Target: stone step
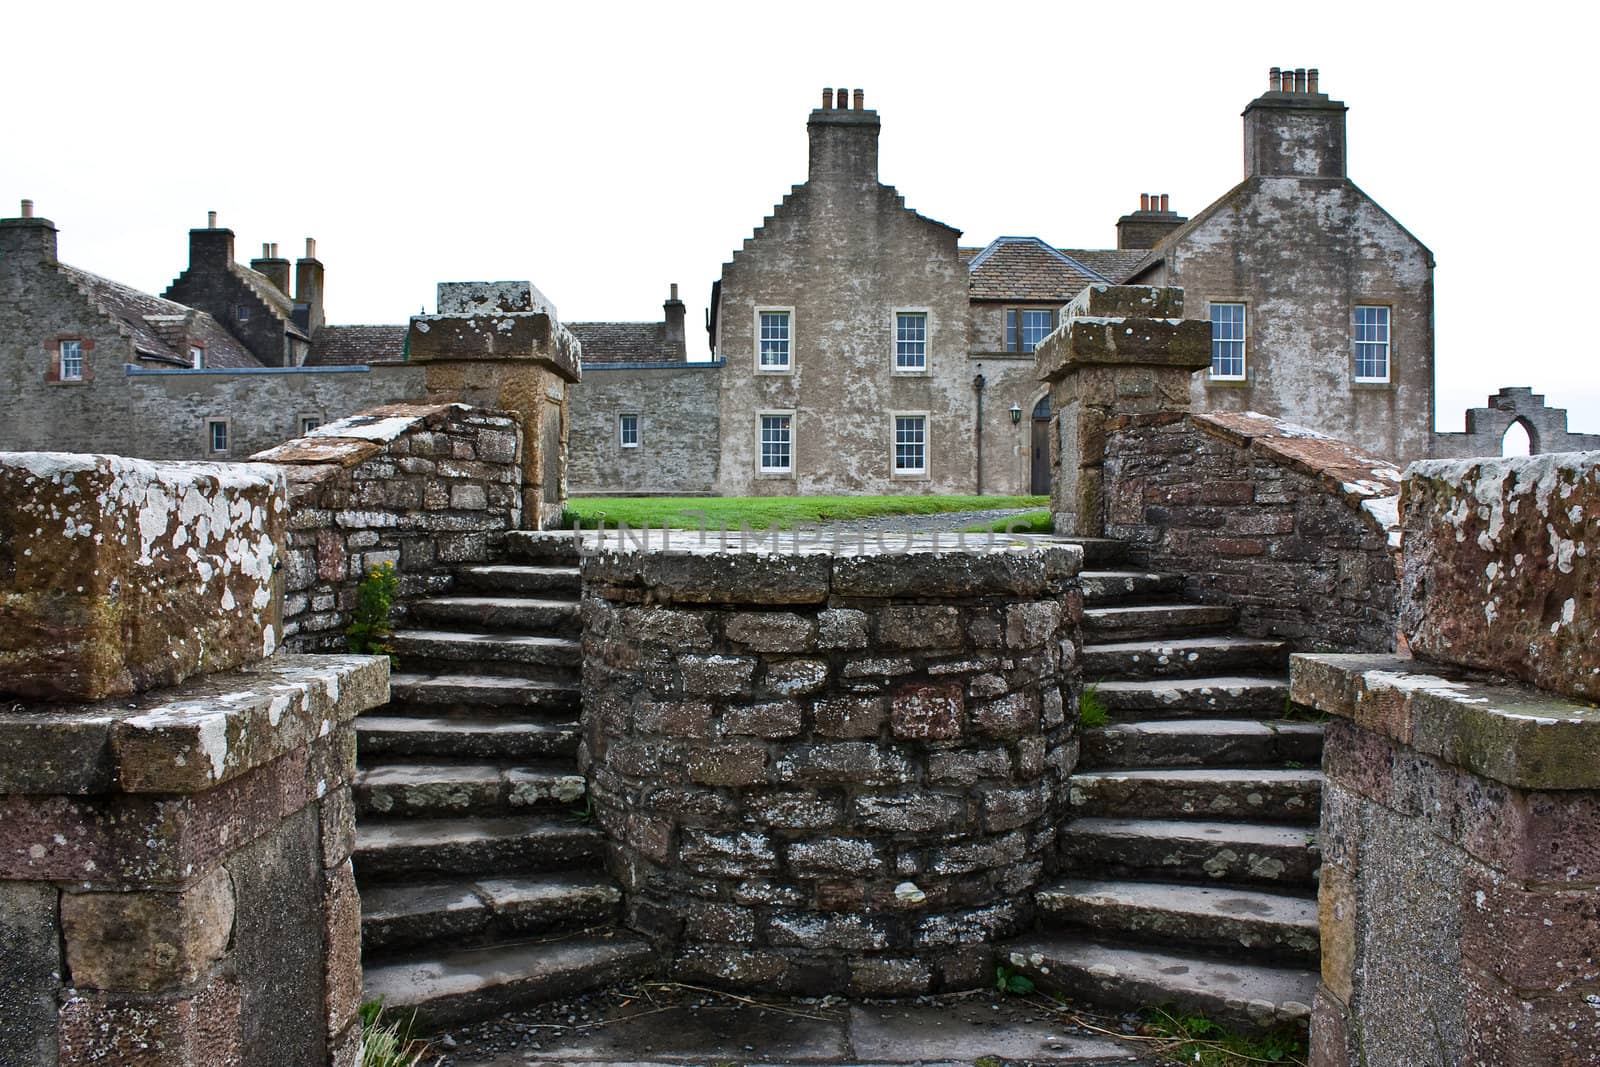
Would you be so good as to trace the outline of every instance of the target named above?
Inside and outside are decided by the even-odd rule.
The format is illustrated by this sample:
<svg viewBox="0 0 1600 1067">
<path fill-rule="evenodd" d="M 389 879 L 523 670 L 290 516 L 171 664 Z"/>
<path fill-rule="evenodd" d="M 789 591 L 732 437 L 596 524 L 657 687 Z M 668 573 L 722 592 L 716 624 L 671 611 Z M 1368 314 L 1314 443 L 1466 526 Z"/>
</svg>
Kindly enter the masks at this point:
<svg viewBox="0 0 1600 1067">
<path fill-rule="evenodd" d="M 486 873 L 501 877 L 511 872 L 593 867 L 603 851 L 604 837 L 594 825 L 569 816 L 530 815 L 493 818 L 358 820 L 355 859 L 356 874 L 363 888 L 384 881 L 426 879 L 434 875 L 454 877 Z"/>
<path fill-rule="evenodd" d="M 1079 575 L 1085 606 L 1096 606 L 1141 601 L 1162 597 L 1172 598 L 1180 595 L 1183 587 L 1182 575 L 1120 570 L 1084 570 Z"/>
<path fill-rule="evenodd" d="M 1317 961 L 1319 936 L 1317 901 L 1309 898 L 1222 886 L 1068 879 L 1038 890 L 1035 900 L 1042 915 L 1104 935 L 1176 945 L 1190 945 L 1219 952 L 1249 951 L 1253 960 L 1263 955 L 1308 965 Z"/>
<path fill-rule="evenodd" d="M 1125 719 L 1137 716 L 1179 717 L 1233 714 L 1281 715 L 1285 712 L 1289 691 L 1288 679 L 1242 675 L 1128 680 L 1107 680 L 1094 683 L 1096 696 L 1109 713 Z"/>
<path fill-rule="evenodd" d="M 1226 635 L 1160 641 L 1138 640 L 1083 644 L 1082 655 L 1084 675 L 1088 678 L 1130 678 L 1202 676 L 1232 671 L 1271 668 L 1273 674 L 1287 668 L 1288 646 L 1283 642 Z"/>
<path fill-rule="evenodd" d="M 1083 614 L 1083 634 L 1086 642 L 1193 636 L 1210 631 L 1225 629 L 1234 623 L 1234 610 L 1229 606 L 1173 603 L 1172 604 L 1117 606 L 1086 608 Z"/>
<path fill-rule="evenodd" d="M 655 956 L 645 941 L 633 935 L 614 933 L 608 936 L 584 936 L 552 941 L 534 941 L 437 953 L 421 952 L 365 968 L 363 1000 L 381 999 L 396 1018 L 415 1014 L 418 1029 L 426 1031 L 465 1021 L 486 1018 L 528 1005 L 573 994 L 624 979 L 642 977 L 655 969 Z"/>
<path fill-rule="evenodd" d="M 1084 549 L 1083 569 L 1107 570 L 1121 566 L 1127 558 L 1128 546 L 1126 542 L 1116 539 L 1106 538 L 1068 537 L 1051 538 L 1052 543 L 1076 544 Z"/>
<path fill-rule="evenodd" d="M 576 595 L 580 588 L 579 569 L 574 565 L 490 564 L 460 567 L 455 573 L 458 587 L 500 594 L 566 593 Z"/>
<path fill-rule="evenodd" d="M 419 662 L 438 663 L 510 664 L 546 668 L 560 668 L 575 671 L 581 664 L 581 644 L 577 639 L 529 634 L 483 633 L 455 630 L 436 630 L 409 628 L 395 632 L 389 644 L 404 665 L 415 668 Z"/>
<path fill-rule="evenodd" d="M 1191 768 L 1164 769 L 1107 769 L 1076 773 L 1069 782 L 1069 793 L 1075 815 L 1113 817 L 1235 819 L 1257 821 L 1285 821 L 1316 822 L 1320 812 L 1321 771 L 1306 769 Z"/>
<path fill-rule="evenodd" d="M 475 713 L 489 707 L 522 710 L 534 710 L 554 716 L 576 718 L 581 708 L 581 688 L 575 679 L 554 681 L 523 676 L 467 673 L 423 673 L 406 671 L 390 674 L 391 711 L 395 705 L 422 707 L 443 712 L 463 709 Z"/>
<path fill-rule="evenodd" d="M 1214 719 L 1197 718 L 1119 723 L 1082 731 L 1079 769 L 1213 765 L 1270 765 L 1294 762 L 1314 768 L 1320 764 L 1323 730 L 1321 724 L 1272 720 Z"/>
<path fill-rule="evenodd" d="M 503 552 L 507 558 L 529 563 L 563 566 L 576 566 L 582 554 L 579 543 L 571 531 L 548 531 L 516 530 L 506 533 L 503 543 Z"/>
<path fill-rule="evenodd" d="M 586 791 L 585 779 L 569 765 L 509 765 L 498 763 L 429 763 L 364 761 L 352 787 L 358 815 L 402 816 L 432 818 L 454 815 L 484 815 L 507 814 L 534 808 L 568 809 L 583 802 Z"/>
<path fill-rule="evenodd" d="M 1195 1012 L 1227 1025 L 1252 1030 L 1307 1023 L 1318 977 L 1313 970 L 1295 967 L 1252 965 L 1197 954 L 1157 951 L 1062 935 L 1041 935 L 1013 942 L 1003 948 L 1014 964 L 1042 985 L 1092 1003 L 1132 1008 L 1159 1004 L 1178 1014 Z"/>
<path fill-rule="evenodd" d="M 478 629 L 530 630 L 546 633 L 576 633 L 580 628 L 578 599 L 542 599 L 530 597 L 462 595 L 422 599 L 411 603 L 409 618 L 419 624 L 450 624 Z"/>
<path fill-rule="evenodd" d="M 1195 820 L 1078 817 L 1063 826 L 1057 837 L 1064 868 L 1073 873 L 1100 878 L 1161 879 L 1312 889 L 1320 859 L 1315 830 L 1309 827 Z"/>
<path fill-rule="evenodd" d="M 510 941 L 556 930 L 592 927 L 614 920 L 621 900 L 620 888 L 608 877 L 597 872 L 558 872 L 546 874 L 374 886 L 361 891 L 363 957 L 372 960 L 386 952 L 437 942 L 459 947 L 491 940 Z"/>
<path fill-rule="evenodd" d="M 520 759 L 575 756 L 581 734 L 578 722 L 546 722 L 495 716 L 440 716 L 369 713 L 356 720 L 359 756 L 364 765 L 381 756 Z"/>
</svg>

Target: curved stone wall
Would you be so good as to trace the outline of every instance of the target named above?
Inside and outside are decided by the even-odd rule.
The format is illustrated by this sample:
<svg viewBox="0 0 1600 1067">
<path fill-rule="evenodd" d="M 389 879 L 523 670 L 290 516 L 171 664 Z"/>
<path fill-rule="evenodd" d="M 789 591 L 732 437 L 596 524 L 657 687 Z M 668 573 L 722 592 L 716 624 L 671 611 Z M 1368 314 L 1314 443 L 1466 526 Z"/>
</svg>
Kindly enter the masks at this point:
<svg viewBox="0 0 1600 1067">
<path fill-rule="evenodd" d="M 903 994 L 978 986 L 992 981 L 991 944 L 1024 926 L 1032 890 L 1054 862 L 1055 835 L 1067 805 L 1066 778 L 1076 764 L 1081 551 L 1074 546 L 1011 547 L 985 551 L 895 553 L 809 549 L 775 555 L 683 548 L 594 552 L 584 558 L 584 752 L 596 815 L 610 840 L 610 865 L 625 887 L 629 923 L 668 953 L 676 977 L 793 993 Z"/>
</svg>

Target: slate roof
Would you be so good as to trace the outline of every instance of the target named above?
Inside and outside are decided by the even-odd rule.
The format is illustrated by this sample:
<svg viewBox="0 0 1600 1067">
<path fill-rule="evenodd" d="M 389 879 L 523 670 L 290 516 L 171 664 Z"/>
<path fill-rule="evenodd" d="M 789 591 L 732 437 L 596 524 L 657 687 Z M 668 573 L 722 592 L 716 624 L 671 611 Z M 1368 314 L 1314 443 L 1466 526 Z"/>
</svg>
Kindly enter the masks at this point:
<svg viewBox="0 0 1600 1067">
<path fill-rule="evenodd" d="M 566 323 L 567 327 L 581 342 L 583 360 L 585 365 L 665 361 L 674 358 L 665 351 L 665 324 L 661 322 L 594 322 L 590 323 Z"/>
<path fill-rule="evenodd" d="M 317 330 L 304 366 L 345 366 L 404 361 L 408 325 L 329 325 Z"/>
<path fill-rule="evenodd" d="M 999 237 L 968 260 L 971 300 L 1003 300 L 1067 302 L 1090 284 L 1111 282 L 1109 278 L 1093 268 L 1050 246 L 1037 237 Z"/>
<path fill-rule="evenodd" d="M 1060 249 L 1062 253 L 1101 274 L 1111 281 L 1121 283 L 1131 276 L 1135 269 L 1149 254 L 1149 249 Z"/>
<path fill-rule="evenodd" d="M 92 273 L 58 263 L 58 268 L 90 301 L 127 330 L 137 354 L 186 366 L 190 365 L 189 355 L 180 338 L 185 335 L 205 348 L 205 366 L 221 368 L 260 367 L 261 362 L 208 314 L 173 301 L 137 290 Z M 187 323 L 186 331 L 177 327 Z"/>
</svg>

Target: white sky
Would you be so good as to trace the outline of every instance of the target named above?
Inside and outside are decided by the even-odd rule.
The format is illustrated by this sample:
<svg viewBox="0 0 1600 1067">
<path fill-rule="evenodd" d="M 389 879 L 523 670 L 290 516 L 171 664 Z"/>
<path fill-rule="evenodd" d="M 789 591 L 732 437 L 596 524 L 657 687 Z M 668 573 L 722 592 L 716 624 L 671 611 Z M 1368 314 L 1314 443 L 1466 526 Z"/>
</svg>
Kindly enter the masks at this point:
<svg viewBox="0 0 1600 1067">
<path fill-rule="evenodd" d="M 880 174 L 917 210 L 964 230 L 963 243 L 981 245 L 1000 234 L 1034 234 L 1061 246 L 1114 247 L 1114 223 L 1145 192 L 1169 192 L 1174 209 L 1192 216 L 1242 177 L 1241 109 L 1264 89 L 1270 65 L 1319 67 L 1324 91 L 1349 104 L 1350 175 L 1435 252 L 1439 427 L 1461 429 L 1464 410 L 1503 385 L 1529 385 L 1572 412 L 1572 429 L 1600 432 L 1600 383 L 1587 282 L 1568 293 L 1548 276 L 1573 272 L 1600 237 L 1600 213 L 1591 207 L 1596 6 L 1571 4 L 1172 4 L 791 2 L 787 3 L 211 3 L 21 4 L 5 12 L 0 91 L 8 115 L 0 147 L 0 215 L 28 196 L 59 228 L 62 260 L 159 294 L 187 263 L 187 232 L 215 208 L 247 261 L 269 240 L 292 258 L 311 235 L 326 266 L 329 321 L 398 323 L 433 301 L 438 280 L 529 279 L 552 298 L 565 321 L 655 319 L 674 280 L 688 305 L 692 352 L 704 353 L 703 305 L 722 264 L 806 170 L 805 119 L 825 86 L 861 87 L 883 119 Z"/>
</svg>

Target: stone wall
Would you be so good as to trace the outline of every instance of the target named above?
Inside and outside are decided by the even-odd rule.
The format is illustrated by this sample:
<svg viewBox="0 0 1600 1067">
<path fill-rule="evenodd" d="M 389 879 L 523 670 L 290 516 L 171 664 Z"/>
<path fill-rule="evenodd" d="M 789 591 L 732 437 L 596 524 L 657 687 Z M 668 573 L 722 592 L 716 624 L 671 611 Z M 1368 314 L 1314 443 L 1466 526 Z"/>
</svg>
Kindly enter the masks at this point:
<svg viewBox="0 0 1600 1067">
<path fill-rule="evenodd" d="M 1332 715 L 1325 741 L 1320 895 L 1322 974 L 1312 1029 L 1313 1067 L 1390 1063 L 1447 1063 L 1478 1067 L 1567 1067 L 1593 1063 L 1600 1036 L 1600 715 L 1595 707 L 1596 576 L 1582 547 L 1596 543 L 1593 509 L 1600 504 L 1600 454 L 1421 463 L 1408 469 L 1402 500 L 1404 537 L 1402 629 L 1418 657 L 1301 655 L 1292 662 L 1292 699 Z"/>
<path fill-rule="evenodd" d="M 1489 397 L 1485 407 L 1467 409 L 1465 416 L 1466 432 L 1435 432 L 1431 456 L 1438 458 L 1498 457 L 1502 454 L 1505 435 L 1513 423 L 1520 423 L 1528 433 L 1530 454 L 1600 449 L 1600 434 L 1572 433 L 1568 428 L 1567 409 L 1547 407 L 1543 395 L 1535 394 L 1529 387 L 1507 387 Z"/>
<path fill-rule="evenodd" d="M 521 526 L 521 426 L 514 414 L 473 409 L 461 404 L 391 405 L 320 427 L 308 435 L 258 454 L 253 459 L 282 468 L 288 485 L 288 533 L 283 579 L 283 635 L 286 646 L 302 652 L 344 649 L 344 628 L 355 605 L 358 584 L 373 566 L 389 562 L 399 573 L 401 598 L 444 590 L 458 565 L 490 561 L 505 531 Z"/>
<path fill-rule="evenodd" d="M 719 391 L 723 363 L 616 364 L 586 363 L 583 382 L 571 388 L 568 487 L 572 494 L 607 495 L 713 494 L 716 488 L 720 445 Z M 638 447 L 622 447 L 618 419 L 623 413 L 639 416 Z"/>
<path fill-rule="evenodd" d="M 1106 535 L 1129 541 L 1140 565 L 1186 575 L 1186 596 L 1197 601 L 1236 605 L 1242 632 L 1285 639 L 1306 650 L 1388 650 L 1394 648 L 1398 585 L 1395 556 L 1399 472 L 1385 462 L 1345 444 L 1255 414 L 1166 414 L 1121 417 L 1108 425 L 1105 441 Z"/>
<path fill-rule="evenodd" d="M 629 923 L 665 949 L 679 979 L 794 993 L 911 994 L 992 983 L 992 944 L 1028 924 L 1030 892 L 1053 865 L 1055 836 L 1067 806 L 1066 780 L 1076 763 L 1081 551 L 1073 547 L 889 554 L 842 547 L 760 555 L 711 547 L 612 550 L 584 558 L 584 734 L 592 797 L 609 842 L 610 865 L 625 887 Z"/>
</svg>

